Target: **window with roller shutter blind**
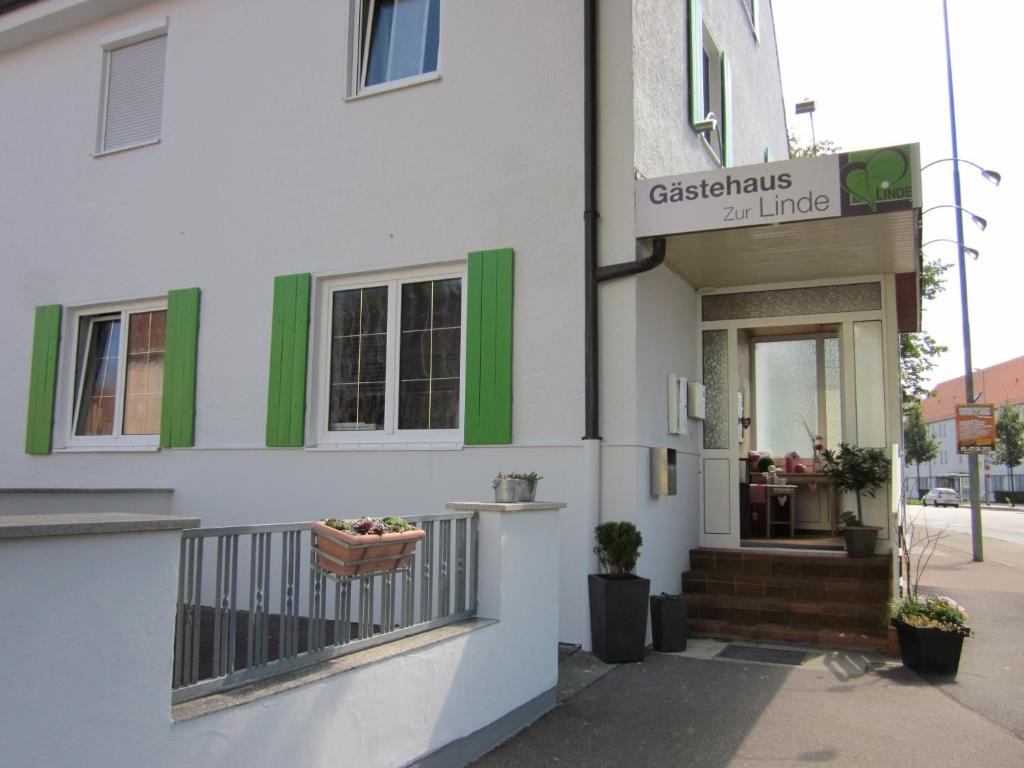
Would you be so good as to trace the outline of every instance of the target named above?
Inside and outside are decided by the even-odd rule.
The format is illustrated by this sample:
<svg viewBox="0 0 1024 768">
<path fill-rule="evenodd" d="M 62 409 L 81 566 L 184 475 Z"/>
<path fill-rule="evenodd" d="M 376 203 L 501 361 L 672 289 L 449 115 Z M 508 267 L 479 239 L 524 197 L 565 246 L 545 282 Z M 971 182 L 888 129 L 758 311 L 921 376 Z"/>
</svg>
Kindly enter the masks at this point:
<svg viewBox="0 0 1024 768">
<path fill-rule="evenodd" d="M 163 116 L 163 102 L 167 40 L 166 25 L 104 44 L 103 82 L 99 126 L 96 151 L 98 155 L 155 143 L 160 140 Z"/>
</svg>

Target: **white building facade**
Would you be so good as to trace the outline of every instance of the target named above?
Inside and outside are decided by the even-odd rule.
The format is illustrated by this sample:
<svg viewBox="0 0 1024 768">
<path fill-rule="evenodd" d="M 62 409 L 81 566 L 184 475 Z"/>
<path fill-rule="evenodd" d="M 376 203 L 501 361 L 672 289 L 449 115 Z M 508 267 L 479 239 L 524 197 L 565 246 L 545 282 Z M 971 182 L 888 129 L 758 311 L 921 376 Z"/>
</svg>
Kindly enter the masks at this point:
<svg viewBox="0 0 1024 768">
<path fill-rule="evenodd" d="M 668 264 L 599 287 L 600 441 L 580 441 L 585 428 L 583 2 L 456 3 L 439 0 L 274 2 L 246 0 L 44 0 L 6 4 L 0 17 L 0 103 L 5 104 L 0 158 L 3 280 L 0 285 L 8 364 L 0 378 L 0 486 L 11 488 L 174 488 L 171 511 L 211 526 L 435 511 L 454 499 L 486 498 L 497 471 L 539 472 L 543 498 L 564 500 L 560 585 L 550 587 L 560 606 L 560 640 L 589 645 L 585 574 L 594 571 L 592 531 L 598 520 L 633 520 L 646 537 L 637 572 L 652 579 L 652 591 L 677 592 L 690 549 L 707 540 L 702 522 L 701 428 L 670 435 L 665 420 L 665 375 L 701 380 L 699 292 Z M 598 258 L 601 265 L 632 261 L 636 254 L 635 180 L 787 158 L 786 128 L 770 2 L 638 0 L 598 3 Z M 674 447 L 678 456 L 679 494 L 650 495 L 649 448 Z M 715 130 L 696 133 L 693 115 L 711 112 Z"/>
</svg>

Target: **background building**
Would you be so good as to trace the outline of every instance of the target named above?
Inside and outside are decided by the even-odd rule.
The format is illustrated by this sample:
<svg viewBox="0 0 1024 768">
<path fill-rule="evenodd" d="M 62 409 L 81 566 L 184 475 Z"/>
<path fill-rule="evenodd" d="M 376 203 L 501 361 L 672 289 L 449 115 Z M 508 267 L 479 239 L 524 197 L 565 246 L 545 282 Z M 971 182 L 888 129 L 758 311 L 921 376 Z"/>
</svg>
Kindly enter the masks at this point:
<svg viewBox="0 0 1024 768">
<path fill-rule="evenodd" d="M 921 485 L 924 490 L 934 486 L 954 487 L 960 489 L 962 498 L 966 498 L 970 487 L 966 456 L 958 455 L 955 423 L 956 405 L 965 402 L 965 384 L 963 376 L 937 384 L 932 396 L 922 401 L 922 414 L 930 435 L 939 445 L 939 453 L 934 461 L 923 464 L 921 468 Z M 1019 409 L 1024 405 L 1024 357 L 1020 357 L 985 368 L 975 370 L 973 385 L 979 402 L 995 404 L 997 416 L 1006 404 Z M 998 491 L 1010 490 L 1009 470 L 1005 465 L 997 464 L 991 455 L 982 458 L 979 462 L 982 473 L 982 499 L 998 501 Z M 907 472 L 907 492 L 912 498 L 917 496 L 916 467 L 910 466 Z M 1024 488 L 1024 481 L 1018 467 L 1014 472 L 1014 483 L 1017 490 Z"/>
</svg>

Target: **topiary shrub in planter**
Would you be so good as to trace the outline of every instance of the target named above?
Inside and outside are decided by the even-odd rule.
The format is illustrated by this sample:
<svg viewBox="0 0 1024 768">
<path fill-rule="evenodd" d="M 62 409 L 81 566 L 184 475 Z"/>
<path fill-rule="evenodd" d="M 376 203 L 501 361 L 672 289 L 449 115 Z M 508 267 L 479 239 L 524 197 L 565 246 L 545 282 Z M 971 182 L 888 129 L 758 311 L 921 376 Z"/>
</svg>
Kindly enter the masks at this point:
<svg viewBox="0 0 1024 768">
<path fill-rule="evenodd" d="M 647 623 L 650 580 L 633 574 L 643 541 L 642 536 L 633 523 L 620 521 L 603 523 L 595 528 L 597 545 L 594 550 L 605 573 L 588 575 L 588 581 L 592 647 L 595 655 L 606 663 L 641 661 L 644 657 Z"/>
</svg>

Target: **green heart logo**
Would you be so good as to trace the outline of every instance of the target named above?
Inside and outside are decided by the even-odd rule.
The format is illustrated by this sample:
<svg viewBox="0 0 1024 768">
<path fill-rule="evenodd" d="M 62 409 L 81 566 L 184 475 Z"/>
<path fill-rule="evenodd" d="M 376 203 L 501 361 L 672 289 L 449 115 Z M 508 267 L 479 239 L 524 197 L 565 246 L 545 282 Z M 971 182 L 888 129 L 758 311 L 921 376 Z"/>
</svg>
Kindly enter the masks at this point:
<svg viewBox="0 0 1024 768">
<path fill-rule="evenodd" d="M 870 153 L 865 162 L 850 162 L 842 169 L 841 184 L 851 195 L 867 204 L 872 211 L 876 213 L 879 192 L 898 185 L 906 174 L 909 166 L 907 158 L 903 152 L 894 148 L 887 148 Z"/>
</svg>

